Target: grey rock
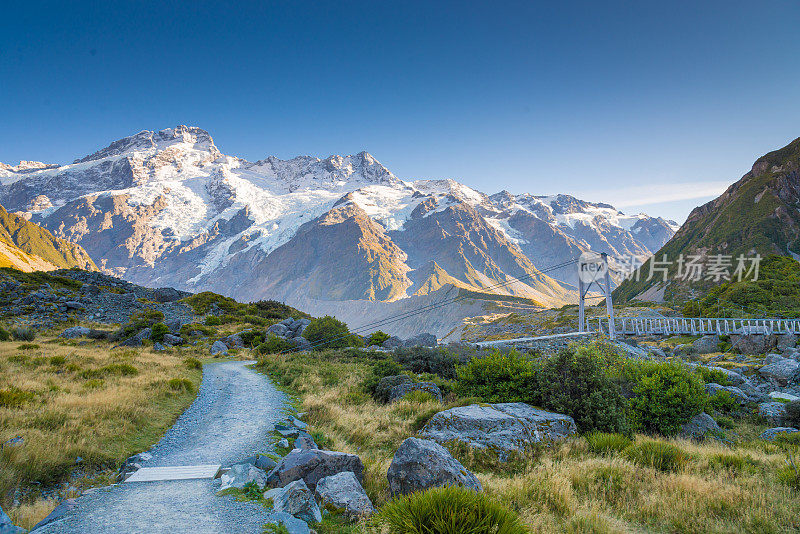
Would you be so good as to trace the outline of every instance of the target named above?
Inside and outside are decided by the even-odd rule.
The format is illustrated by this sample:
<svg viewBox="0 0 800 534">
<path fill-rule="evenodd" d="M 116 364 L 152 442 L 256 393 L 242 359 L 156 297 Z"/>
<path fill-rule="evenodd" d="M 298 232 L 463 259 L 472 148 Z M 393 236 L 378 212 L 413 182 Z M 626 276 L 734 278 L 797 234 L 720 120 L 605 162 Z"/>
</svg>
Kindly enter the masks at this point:
<svg viewBox="0 0 800 534">
<path fill-rule="evenodd" d="M 319 523 L 322 519 L 321 512 L 317 504 L 311 491 L 303 480 L 299 479 L 291 482 L 277 492 L 269 492 L 275 511 L 288 513 L 297 518 L 310 523 Z"/>
<path fill-rule="evenodd" d="M 777 342 L 776 347 L 779 351 L 783 352 L 788 349 L 796 347 L 798 340 L 798 335 L 789 333 L 791 334 L 783 334 L 777 336 Z"/>
<path fill-rule="evenodd" d="M 391 349 L 402 347 L 404 346 L 403 340 L 395 336 L 391 336 L 383 342 L 381 346 L 384 348 Z"/>
<path fill-rule="evenodd" d="M 771 381 L 780 386 L 784 387 L 788 385 L 794 374 L 799 369 L 800 365 L 797 361 L 778 356 L 779 360 L 773 358 L 771 363 L 762 367 L 759 371 L 759 374 L 766 379 Z"/>
<path fill-rule="evenodd" d="M 275 431 L 285 438 L 293 438 L 298 436 L 300 431 L 299 429 L 293 426 L 291 427 L 285 425 L 277 424 L 275 426 Z"/>
<path fill-rule="evenodd" d="M 244 348 L 244 344 L 241 337 L 237 334 L 233 334 L 220 339 L 225 344 L 228 349 Z"/>
<path fill-rule="evenodd" d="M 159 352 L 164 351 L 168 350 L 167 349 L 164 345 L 158 342 L 154 342 L 153 347 L 153 351 Z"/>
<path fill-rule="evenodd" d="M 169 287 L 165 287 L 161 288 L 153 289 L 152 297 L 154 301 L 161 303 L 174 302 L 190 295 L 191 294 Z"/>
<path fill-rule="evenodd" d="M 228 351 L 228 347 L 222 341 L 218 340 L 211 345 L 210 351 L 211 355 L 216 355 L 218 354 L 227 355 Z"/>
<path fill-rule="evenodd" d="M 731 340 L 732 346 L 736 348 L 743 354 L 748 354 L 752 355 L 764 353 L 776 346 L 777 340 L 776 336 L 772 335 L 758 334 L 746 334 L 742 335 L 731 335 Z"/>
<path fill-rule="evenodd" d="M 403 383 L 409 383 L 413 381 L 408 375 L 402 374 L 400 375 L 394 375 L 383 377 L 379 382 L 375 390 L 375 398 L 383 402 L 389 402 L 391 391 L 396 386 Z"/>
<path fill-rule="evenodd" d="M 265 488 L 267 484 L 267 476 L 264 471 L 258 468 L 254 465 L 250 463 L 240 463 L 232 466 L 229 470 L 221 476 L 221 483 L 220 491 L 230 488 L 242 488 L 249 483 L 253 482 L 261 489 Z"/>
<path fill-rule="evenodd" d="M 319 449 L 312 436 L 306 432 L 302 431 L 298 435 L 294 443 L 294 448 L 303 450 L 310 449 Z"/>
<path fill-rule="evenodd" d="M 289 447 L 289 443 L 287 438 L 283 438 L 276 442 L 275 446 L 278 448 L 282 448 L 284 449 Z"/>
<path fill-rule="evenodd" d="M 307 523 L 285 512 L 274 512 L 267 518 L 267 524 L 279 524 L 284 526 L 290 534 L 310 534 L 311 532 Z"/>
<path fill-rule="evenodd" d="M 436 347 L 438 343 L 437 338 L 434 334 L 426 333 L 422 333 L 415 336 L 404 341 L 403 344 L 404 347 L 414 347 L 419 346 L 432 347 Z"/>
<path fill-rule="evenodd" d="M 143 345 L 144 340 L 150 339 L 152 333 L 152 329 L 148 327 L 141 330 L 127 339 L 123 341 L 119 344 L 121 346 L 138 347 Z"/>
<path fill-rule="evenodd" d="M 758 405 L 758 415 L 764 418 L 772 425 L 777 426 L 781 426 L 786 412 L 786 405 L 782 402 L 775 401 L 773 402 L 765 402 Z"/>
<path fill-rule="evenodd" d="M 781 362 L 784 360 L 784 357 L 779 354 L 771 353 L 764 356 L 763 365 L 768 365 Z"/>
<path fill-rule="evenodd" d="M 294 416 L 289 416 L 289 420 L 293 426 L 294 425 L 297 428 L 301 430 L 306 430 L 308 426 L 307 424 L 296 417 Z"/>
<path fill-rule="evenodd" d="M 20 527 L 17 527 L 13 525 L 9 516 L 0 508 L 0 534 L 14 534 L 27 532 Z"/>
<path fill-rule="evenodd" d="M 251 464 L 260 469 L 266 473 L 272 470 L 277 464 L 277 463 L 268 456 L 260 454 L 256 454 L 243 460 L 241 463 L 247 463 Z"/>
<path fill-rule="evenodd" d="M 431 382 L 417 382 L 405 381 L 395 386 L 390 390 L 389 399 L 390 402 L 394 402 L 399 400 L 413 391 L 424 391 L 430 394 L 436 401 L 441 402 L 442 400 L 442 395 L 440 390 L 437 385 Z"/>
<path fill-rule="evenodd" d="M 769 441 L 774 441 L 777 436 L 781 434 L 789 434 L 798 432 L 799 430 L 795 428 L 789 427 L 775 427 L 766 430 L 760 434 L 759 438 Z"/>
<path fill-rule="evenodd" d="M 178 346 L 184 344 L 184 339 L 178 336 L 171 334 L 164 334 L 164 344 L 174 346 Z"/>
<path fill-rule="evenodd" d="M 281 323 L 277 323 L 272 325 L 267 329 L 267 333 L 276 335 L 276 336 L 285 338 L 290 331 L 291 330 Z"/>
<path fill-rule="evenodd" d="M 358 456 L 342 452 L 326 451 L 315 449 L 294 449 L 270 472 L 267 478 L 268 484 L 272 487 L 281 487 L 295 480 L 303 479 L 307 486 L 313 490 L 320 479 L 345 471 L 352 471 L 361 482 L 364 470 L 361 460 Z"/>
<path fill-rule="evenodd" d="M 64 303 L 67 308 L 68 309 L 72 309 L 76 310 L 83 309 L 84 306 L 79 302 L 77 301 L 68 301 Z"/>
<path fill-rule="evenodd" d="M 390 490 L 392 496 L 403 495 L 425 490 L 433 487 L 450 486 L 459 486 L 478 491 L 482 491 L 482 486 L 475 476 L 469 471 L 443 447 L 434 441 L 410 437 L 401 444 L 393 458 L 387 474 Z"/>
<path fill-rule="evenodd" d="M 707 354 L 717 352 L 719 352 L 718 345 L 721 341 L 717 335 L 706 335 L 694 341 L 692 345 L 694 352 L 701 354 Z"/>
<path fill-rule="evenodd" d="M 770 393 L 769 392 L 769 397 L 776 400 L 790 402 L 800 400 L 800 396 L 787 392 L 779 392 L 775 391 Z"/>
<path fill-rule="evenodd" d="M 172 334 L 179 334 L 184 323 L 181 319 L 178 318 L 174 319 L 168 320 L 164 323 Z"/>
<path fill-rule="evenodd" d="M 313 347 L 312 343 L 303 337 L 299 335 L 291 339 L 291 342 L 297 351 L 310 351 Z"/>
<path fill-rule="evenodd" d="M 343 510 L 346 515 L 352 519 L 368 516 L 374 513 L 374 506 L 353 472 L 343 472 L 319 480 L 315 490 L 315 495 L 323 507 Z"/>
<path fill-rule="evenodd" d="M 710 431 L 721 432 L 720 428 L 713 418 L 704 412 L 695 416 L 688 422 L 681 426 L 680 436 L 687 439 L 701 440 L 705 438 L 706 434 Z"/>
<path fill-rule="evenodd" d="M 86 327 L 80 326 L 76 326 L 65 329 L 59 336 L 59 337 L 67 339 L 71 339 L 88 336 L 90 329 Z"/>
<path fill-rule="evenodd" d="M 481 406 L 477 404 L 445 410 L 434 415 L 421 432 L 422 436 L 444 443 L 454 440 L 460 441 L 477 448 L 490 448 L 501 453 L 526 450 L 531 444 L 543 441 L 552 441 L 562 439 L 577 432 L 576 424 L 571 417 L 538 409 L 523 403 L 502 403 Z"/>
</svg>

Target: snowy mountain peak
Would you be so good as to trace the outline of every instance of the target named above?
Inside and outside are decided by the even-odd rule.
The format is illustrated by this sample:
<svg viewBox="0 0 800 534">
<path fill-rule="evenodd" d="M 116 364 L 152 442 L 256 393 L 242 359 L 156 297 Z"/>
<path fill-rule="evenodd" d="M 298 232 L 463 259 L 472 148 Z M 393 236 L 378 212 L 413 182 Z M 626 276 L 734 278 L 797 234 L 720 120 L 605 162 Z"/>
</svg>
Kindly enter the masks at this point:
<svg viewBox="0 0 800 534">
<path fill-rule="evenodd" d="M 188 149 L 206 151 L 217 157 L 221 155 L 209 133 L 201 128 L 180 125 L 176 127 L 164 129 L 157 132 L 145 130 L 131 136 L 120 139 L 112 143 L 107 147 L 74 162 L 81 163 L 138 152 L 155 151 L 162 150 L 174 145 L 183 145 Z"/>
</svg>

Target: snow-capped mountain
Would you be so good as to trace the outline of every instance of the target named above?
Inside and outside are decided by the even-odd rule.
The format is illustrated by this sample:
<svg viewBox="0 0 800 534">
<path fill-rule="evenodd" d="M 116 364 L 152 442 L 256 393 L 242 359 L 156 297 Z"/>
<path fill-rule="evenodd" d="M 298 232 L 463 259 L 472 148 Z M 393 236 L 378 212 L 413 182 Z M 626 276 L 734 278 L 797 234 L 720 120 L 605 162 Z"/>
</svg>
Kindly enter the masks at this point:
<svg viewBox="0 0 800 534">
<path fill-rule="evenodd" d="M 299 305 L 313 313 L 313 302 L 346 301 L 395 301 L 448 288 L 526 297 L 546 305 L 571 301 L 572 268 L 557 272 L 555 279 L 539 270 L 575 257 L 586 248 L 622 255 L 648 256 L 674 234 L 674 223 L 643 215 L 627 216 L 607 205 L 584 202 L 568 196 L 540 197 L 503 192 L 490 196 L 452 180 L 402 181 L 367 153 L 321 159 L 304 155 L 286 161 L 272 157 L 253 162 L 220 153 L 207 131 L 193 127 L 180 126 L 156 132 L 142 131 L 65 166 L 22 161 L 19 166 L 0 165 L 0 204 L 50 229 L 56 236 L 81 244 L 101 268 L 139 284 L 155 286 L 169 285 L 189 290 L 214 290 L 245 300 L 272 298 Z M 486 289 L 519 278 L 523 280 L 498 289 Z"/>
</svg>

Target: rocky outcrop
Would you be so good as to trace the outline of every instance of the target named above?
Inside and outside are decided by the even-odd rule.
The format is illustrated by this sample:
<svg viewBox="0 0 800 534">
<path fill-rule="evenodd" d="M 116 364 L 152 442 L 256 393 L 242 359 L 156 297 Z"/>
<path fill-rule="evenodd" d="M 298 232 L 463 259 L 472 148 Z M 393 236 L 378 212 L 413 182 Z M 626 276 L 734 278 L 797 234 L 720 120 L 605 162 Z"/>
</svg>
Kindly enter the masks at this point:
<svg viewBox="0 0 800 534">
<path fill-rule="evenodd" d="M 308 523 L 319 523 L 322 519 L 321 512 L 317 504 L 311 491 L 302 479 L 293 481 L 281 488 L 276 488 L 265 492 L 264 497 L 271 500 L 275 511 L 287 513 Z"/>
<path fill-rule="evenodd" d="M 719 352 L 718 346 L 720 342 L 718 335 L 707 335 L 695 340 L 692 344 L 693 351 L 699 354 L 705 354 Z"/>
<path fill-rule="evenodd" d="M 273 487 L 282 487 L 291 482 L 302 479 L 311 490 L 315 489 L 318 481 L 323 478 L 347 471 L 353 472 L 359 481 L 363 480 L 364 468 L 360 458 L 356 455 L 342 452 L 326 451 L 315 449 L 294 449 L 280 461 L 278 465 L 267 475 L 267 483 Z"/>
<path fill-rule="evenodd" d="M 240 489 L 249 483 L 253 483 L 261 489 L 265 488 L 267 484 L 267 477 L 265 473 L 254 465 L 246 462 L 233 465 L 228 471 L 222 474 L 221 479 L 221 485 L 218 491 L 222 491 L 231 488 L 236 488 Z"/>
<path fill-rule="evenodd" d="M 389 402 L 395 402 L 402 399 L 406 395 L 414 391 L 428 392 L 435 401 L 442 402 L 442 395 L 438 386 L 431 382 L 420 382 L 404 381 L 394 386 L 390 391 L 389 396 Z"/>
<path fill-rule="evenodd" d="M 476 404 L 445 410 L 434 415 L 421 431 L 421 435 L 441 443 L 452 441 L 459 441 L 478 448 L 489 448 L 503 455 L 512 451 L 518 452 L 527 450 L 530 446 L 541 441 L 552 441 L 562 439 L 577 432 L 576 424 L 571 417 L 535 408 L 523 403 L 500 403 L 502 404 L 480 405 Z"/>
<path fill-rule="evenodd" d="M 371 515 L 374 511 L 373 504 L 353 472 L 343 472 L 319 480 L 315 490 L 315 495 L 323 507 L 327 509 L 337 511 L 342 510 L 349 518 L 354 519 Z"/>
<path fill-rule="evenodd" d="M 482 492 L 482 486 L 475 476 L 453 457 L 444 447 L 433 441 L 411 437 L 407 439 L 400 445 L 393 458 L 387 474 L 390 491 L 393 496 L 408 494 L 418 491 L 422 491 L 433 487 L 448 486 L 459 486 Z"/>
<path fill-rule="evenodd" d="M 797 433 L 799 430 L 795 428 L 789 427 L 775 427 L 766 430 L 759 435 L 759 438 L 768 441 L 774 441 L 776 437 L 780 435 Z"/>
<path fill-rule="evenodd" d="M 766 419 L 768 423 L 774 426 L 781 426 L 786 414 L 786 406 L 784 402 L 765 402 L 758 405 L 758 415 Z"/>
<path fill-rule="evenodd" d="M 714 419 L 706 413 L 701 413 L 691 418 L 693 419 L 681 426 L 680 436 L 687 439 L 700 440 L 705 439 L 707 432 L 721 432 L 720 428 Z"/>
<path fill-rule="evenodd" d="M 800 366 L 800 363 L 792 359 L 784 358 L 777 355 L 773 357 L 765 360 L 768 364 L 759 369 L 759 374 L 763 377 L 779 386 L 784 387 L 788 385 L 794 374 Z"/>
</svg>

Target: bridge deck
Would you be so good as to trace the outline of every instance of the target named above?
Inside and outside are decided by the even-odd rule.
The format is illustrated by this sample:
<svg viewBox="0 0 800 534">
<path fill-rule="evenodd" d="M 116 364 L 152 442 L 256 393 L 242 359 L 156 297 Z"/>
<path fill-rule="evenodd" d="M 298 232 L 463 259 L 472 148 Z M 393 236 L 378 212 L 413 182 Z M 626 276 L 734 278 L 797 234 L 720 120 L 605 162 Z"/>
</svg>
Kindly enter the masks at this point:
<svg viewBox="0 0 800 534">
<path fill-rule="evenodd" d="M 744 334 L 800 334 L 800 319 L 750 319 L 728 318 L 694 318 L 672 317 L 615 317 L 615 334 L 626 335 L 648 335 L 652 334 L 673 335 L 698 335 L 715 334 L 719 335 Z M 609 333 L 607 317 L 590 320 L 590 329 L 605 333 Z"/>
</svg>

